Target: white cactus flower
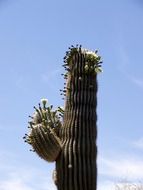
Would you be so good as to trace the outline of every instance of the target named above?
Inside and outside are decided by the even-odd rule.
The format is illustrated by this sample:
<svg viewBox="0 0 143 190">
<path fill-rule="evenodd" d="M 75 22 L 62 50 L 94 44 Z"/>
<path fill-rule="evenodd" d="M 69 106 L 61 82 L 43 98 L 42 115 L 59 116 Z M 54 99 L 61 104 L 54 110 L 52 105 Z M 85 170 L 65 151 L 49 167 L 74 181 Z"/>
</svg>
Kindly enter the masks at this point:
<svg viewBox="0 0 143 190">
<path fill-rule="evenodd" d="M 95 67 L 95 72 L 98 73 L 99 73 L 103 72 L 102 68 L 98 67 L 96 69 Z"/>
<path fill-rule="evenodd" d="M 44 107 L 48 102 L 48 100 L 43 98 L 42 100 L 41 98 L 41 102 L 43 105 Z"/>
<path fill-rule="evenodd" d="M 91 51 L 87 49 L 82 49 L 82 52 L 87 54 L 87 55 L 91 56 L 95 58 L 98 58 L 98 55 L 93 51 Z"/>
<path fill-rule="evenodd" d="M 95 58 L 98 58 L 98 56 L 95 52 L 91 51 L 86 51 L 86 54 Z"/>
</svg>

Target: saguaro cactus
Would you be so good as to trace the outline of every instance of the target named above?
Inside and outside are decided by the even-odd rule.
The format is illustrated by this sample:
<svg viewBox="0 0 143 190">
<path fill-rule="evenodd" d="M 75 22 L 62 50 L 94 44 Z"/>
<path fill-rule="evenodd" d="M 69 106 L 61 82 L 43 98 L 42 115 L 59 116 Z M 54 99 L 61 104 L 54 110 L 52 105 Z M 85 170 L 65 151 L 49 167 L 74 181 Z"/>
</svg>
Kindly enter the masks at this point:
<svg viewBox="0 0 143 190">
<path fill-rule="evenodd" d="M 96 110 L 97 104 L 97 73 L 102 71 L 101 68 L 101 57 L 97 55 L 97 51 L 94 52 L 84 49 L 80 46 L 71 46 L 64 57 L 64 65 L 66 72 L 64 75 L 66 81 L 63 93 L 65 97 L 65 107 L 63 111 L 60 107 L 57 110 L 53 111 L 51 106 L 47 107 L 45 99 L 42 101 L 43 107 L 35 108 L 35 112 L 30 122 L 30 133 L 24 137 L 28 143 L 32 145 L 32 146 L 39 156 L 48 161 L 56 161 L 56 169 L 54 173 L 54 176 L 58 190 L 96 190 L 97 182 L 97 167 L 96 163 L 97 151 L 96 143 L 97 133 L 97 128 L 96 124 L 97 118 Z"/>
</svg>

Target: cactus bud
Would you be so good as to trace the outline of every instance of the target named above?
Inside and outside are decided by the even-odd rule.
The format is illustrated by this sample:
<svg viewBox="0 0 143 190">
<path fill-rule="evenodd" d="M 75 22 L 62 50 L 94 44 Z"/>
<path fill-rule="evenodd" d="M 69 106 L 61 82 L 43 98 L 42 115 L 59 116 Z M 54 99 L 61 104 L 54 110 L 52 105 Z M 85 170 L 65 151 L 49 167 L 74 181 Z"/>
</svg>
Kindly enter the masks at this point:
<svg viewBox="0 0 143 190">
<path fill-rule="evenodd" d="M 88 64 L 87 63 L 84 67 L 86 74 L 88 72 L 89 68 Z"/>
<path fill-rule="evenodd" d="M 44 108 L 45 108 L 47 103 L 48 103 L 48 100 L 43 98 L 42 100 L 41 98 L 41 103 L 42 103 Z"/>
<path fill-rule="evenodd" d="M 104 71 L 99 67 L 96 67 L 94 70 L 95 70 L 95 73 L 100 73 Z"/>
</svg>

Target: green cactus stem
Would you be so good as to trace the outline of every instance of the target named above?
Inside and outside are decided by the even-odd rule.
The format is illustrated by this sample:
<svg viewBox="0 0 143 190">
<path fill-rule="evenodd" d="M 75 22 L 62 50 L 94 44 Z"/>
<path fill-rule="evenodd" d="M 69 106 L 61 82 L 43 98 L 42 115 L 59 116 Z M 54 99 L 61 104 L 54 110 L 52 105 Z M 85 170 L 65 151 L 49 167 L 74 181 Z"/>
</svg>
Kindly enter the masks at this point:
<svg viewBox="0 0 143 190">
<path fill-rule="evenodd" d="M 56 182 L 58 190 L 96 190 L 97 172 L 97 167 L 96 163 L 97 151 L 96 143 L 97 133 L 97 128 L 96 124 L 97 118 L 96 112 L 97 100 L 97 73 L 102 72 L 101 65 L 101 57 L 97 55 L 97 51 L 93 52 L 81 48 L 81 46 L 74 47 L 72 46 L 66 54 L 64 58 L 64 66 L 66 71 L 65 75 L 67 80 L 66 85 L 66 98 L 64 116 L 63 121 L 63 125 L 60 129 L 59 133 L 59 137 L 64 145 L 56 162 L 57 182 Z"/>
</svg>

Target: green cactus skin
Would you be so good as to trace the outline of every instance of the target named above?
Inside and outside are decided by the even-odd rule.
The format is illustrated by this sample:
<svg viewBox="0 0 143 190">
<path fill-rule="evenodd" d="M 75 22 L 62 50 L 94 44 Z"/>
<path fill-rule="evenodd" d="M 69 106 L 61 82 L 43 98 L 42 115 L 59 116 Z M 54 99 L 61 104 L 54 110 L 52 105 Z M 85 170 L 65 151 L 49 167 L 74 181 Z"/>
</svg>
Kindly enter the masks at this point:
<svg viewBox="0 0 143 190">
<path fill-rule="evenodd" d="M 55 161 L 59 154 L 61 150 L 61 146 L 60 141 L 52 129 L 46 129 L 41 125 L 39 125 L 37 126 L 31 130 L 31 136 L 30 134 L 31 141 L 33 148 L 40 157 L 49 162 L 51 162 Z"/>
<path fill-rule="evenodd" d="M 61 126 L 62 125 L 60 119 L 59 115 L 57 114 L 58 110 L 61 114 L 61 108 L 58 108 L 60 109 L 54 111 L 52 110 L 52 106 L 46 107 L 46 102 L 47 101 L 43 100 L 43 107 L 42 109 L 39 103 L 39 108 L 34 107 L 35 111 L 36 110 L 32 118 L 30 115 L 30 118 L 33 119 L 29 122 L 30 126 L 30 131 L 28 135 L 26 133 L 24 137 L 25 141 L 25 142 L 30 143 L 28 144 L 32 145 L 34 152 L 35 152 L 43 159 L 49 162 L 52 162 L 56 160 L 60 152 L 61 152 L 62 146 L 61 142 L 58 136 L 57 132 Z"/>
<path fill-rule="evenodd" d="M 57 184 L 58 190 L 96 190 L 97 172 L 96 160 L 97 154 L 96 140 L 97 136 L 97 128 L 96 124 L 97 118 L 96 112 L 97 100 L 97 69 L 95 68 L 100 68 L 100 56 L 95 57 L 94 54 L 88 52 L 80 47 L 72 47 L 64 59 L 66 64 L 64 66 L 67 71 L 66 76 L 67 80 L 66 87 L 67 87 L 65 109 L 64 114 L 63 125 L 59 133 L 59 137 L 64 145 L 60 154 L 56 162 L 57 180 Z M 98 70 L 100 73 L 101 69 Z"/>
<path fill-rule="evenodd" d="M 59 190 L 97 190 L 97 163 L 96 165 L 97 151 L 96 141 L 97 137 L 97 125 L 96 127 L 97 117 L 96 111 L 97 103 L 97 73 L 102 72 L 101 65 L 101 57 L 97 55 L 97 51 L 94 52 L 83 49 L 78 45 L 75 47 L 71 45 L 64 58 L 64 67 L 67 72 L 63 75 L 66 80 L 64 90 L 60 90 L 65 97 L 65 109 L 59 108 L 53 112 L 52 106 L 46 107 L 46 100 L 42 100 L 43 107 L 41 107 L 39 103 L 39 108 L 33 107 L 36 111 L 33 116 L 31 121 L 29 122 L 30 126 L 30 130 L 29 135 L 26 134 L 24 138 L 27 143 L 31 144 L 35 152 L 43 159 L 49 162 L 56 161 L 56 169 L 53 174 L 53 179 Z M 63 123 L 61 122 L 60 115 L 63 119 Z"/>
</svg>

